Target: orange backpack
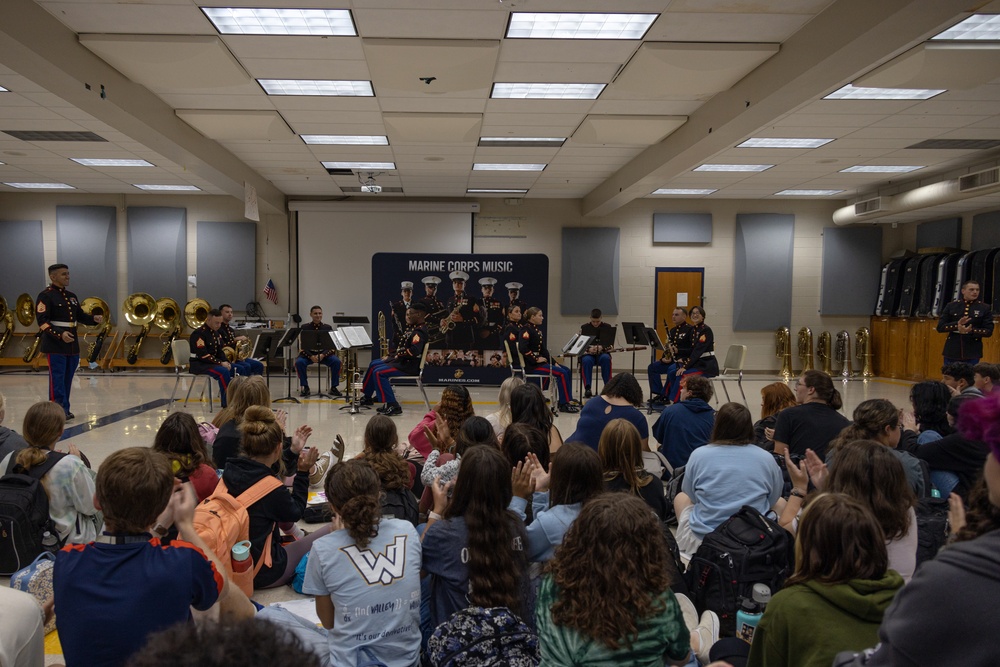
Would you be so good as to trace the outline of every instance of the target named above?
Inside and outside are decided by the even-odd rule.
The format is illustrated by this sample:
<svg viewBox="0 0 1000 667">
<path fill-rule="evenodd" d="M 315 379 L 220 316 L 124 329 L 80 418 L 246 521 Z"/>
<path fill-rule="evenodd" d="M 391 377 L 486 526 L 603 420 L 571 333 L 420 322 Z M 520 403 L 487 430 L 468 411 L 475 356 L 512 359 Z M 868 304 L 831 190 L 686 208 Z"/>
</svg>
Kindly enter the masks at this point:
<svg viewBox="0 0 1000 667">
<path fill-rule="evenodd" d="M 253 579 L 264 565 L 271 565 L 271 533 L 267 538 L 260 558 L 253 568 L 240 572 L 233 572 L 231 550 L 237 542 L 249 540 L 249 516 L 247 508 L 284 484 L 277 477 L 268 476 L 256 483 L 237 497 L 230 495 L 224 482 L 220 479 L 215 491 L 195 507 L 193 524 L 196 531 L 225 567 L 227 576 L 249 597 L 253 594 Z"/>
</svg>

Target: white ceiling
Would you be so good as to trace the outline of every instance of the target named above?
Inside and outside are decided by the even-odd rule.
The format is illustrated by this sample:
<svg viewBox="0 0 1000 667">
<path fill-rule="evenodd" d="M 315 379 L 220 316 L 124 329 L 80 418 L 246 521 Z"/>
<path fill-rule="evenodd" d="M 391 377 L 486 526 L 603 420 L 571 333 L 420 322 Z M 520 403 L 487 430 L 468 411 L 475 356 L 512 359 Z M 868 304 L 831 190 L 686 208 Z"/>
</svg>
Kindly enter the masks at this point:
<svg viewBox="0 0 1000 667">
<path fill-rule="evenodd" d="M 466 188 L 527 188 L 529 198 L 580 198 L 583 213 L 600 216 L 658 188 L 718 188 L 709 198 L 765 199 L 784 189 L 844 189 L 829 199 L 847 200 L 997 163 L 1000 150 L 915 150 L 906 147 L 927 139 L 1000 139 L 1000 51 L 944 54 L 922 46 L 928 38 L 977 11 L 1000 13 L 1000 0 L 551 0 L 242 0 L 236 6 L 351 9 L 358 37 L 219 36 L 198 5 L 225 5 L 217 0 L 1 0 L 0 5 L 0 87 L 0 130 L 95 131 L 106 143 L 24 141 L 0 132 L 0 182 L 53 181 L 68 183 L 84 193 L 136 193 L 133 183 L 191 184 L 208 193 L 242 196 L 244 182 L 255 186 L 263 203 L 282 211 L 286 198 L 339 197 L 358 185 L 358 176 L 329 176 L 320 161 L 394 161 L 397 169 L 376 174 L 378 184 L 403 191 L 379 197 L 466 197 Z M 642 41 L 509 40 L 503 37 L 510 11 L 634 11 L 660 14 Z M 934 80 L 949 91 L 928 101 L 822 100 L 823 96 L 865 76 L 875 82 Z M 267 96 L 256 78 L 372 80 L 376 96 L 357 98 Z M 494 100 L 489 97 L 493 82 L 607 83 L 597 100 Z M 751 149 L 734 147 L 750 136 L 835 138 L 819 149 Z M 389 135 L 389 146 L 308 146 L 298 134 Z M 479 147 L 478 136 L 569 137 L 561 148 Z M 69 161 L 71 157 L 143 158 L 156 166 L 147 168 L 90 168 Z M 774 163 L 763 173 L 701 173 L 691 169 L 703 163 Z M 855 164 L 924 165 L 908 176 L 839 172 Z M 474 162 L 547 163 L 543 172 L 471 171 Z M 985 197 L 934 210 L 943 215 L 996 203 Z"/>
</svg>

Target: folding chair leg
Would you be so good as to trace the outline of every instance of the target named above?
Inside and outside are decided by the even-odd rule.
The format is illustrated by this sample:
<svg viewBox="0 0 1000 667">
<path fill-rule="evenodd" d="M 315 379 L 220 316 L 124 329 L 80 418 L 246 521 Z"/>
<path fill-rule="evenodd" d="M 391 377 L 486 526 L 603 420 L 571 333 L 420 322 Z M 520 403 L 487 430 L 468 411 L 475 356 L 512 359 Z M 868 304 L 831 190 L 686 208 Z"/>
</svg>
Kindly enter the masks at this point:
<svg viewBox="0 0 1000 667">
<path fill-rule="evenodd" d="M 208 392 L 210 413 L 214 413 L 214 407 L 212 393 L 212 379 L 209 375 L 205 375 Z"/>
<path fill-rule="evenodd" d="M 738 386 L 743 397 L 744 403 L 745 405 L 749 406 L 744 390 L 742 386 L 742 374 L 741 374 L 737 382 L 738 382 Z"/>
<path fill-rule="evenodd" d="M 172 406 L 177 390 L 181 377 L 179 373 L 175 375 L 175 384 L 172 391 L 169 401 L 169 405 Z"/>
<path fill-rule="evenodd" d="M 421 392 L 424 400 L 427 411 L 430 412 L 431 408 L 425 386 L 422 381 L 418 376 L 417 385 Z"/>
<path fill-rule="evenodd" d="M 189 399 L 197 378 L 197 376 L 192 375 L 188 390 L 185 397 L 184 402 L 184 406 L 186 407 L 188 403 Z"/>
<path fill-rule="evenodd" d="M 725 380 L 720 380 L 720 383 L 725 393 L 727 399 L 727 403 L 731 401 L 729 393 L 725 383 Z"/>
</svg>

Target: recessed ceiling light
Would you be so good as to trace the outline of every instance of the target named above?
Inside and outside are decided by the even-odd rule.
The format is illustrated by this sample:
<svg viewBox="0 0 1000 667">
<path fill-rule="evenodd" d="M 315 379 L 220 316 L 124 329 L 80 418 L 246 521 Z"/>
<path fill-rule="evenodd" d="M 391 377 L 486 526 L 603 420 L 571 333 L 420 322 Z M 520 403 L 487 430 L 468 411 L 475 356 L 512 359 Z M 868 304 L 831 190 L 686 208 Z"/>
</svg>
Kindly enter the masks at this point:
<svg viewBox="0 0 1000 667">
<path fill-rule="evenodd" d="M 370 81 L 334 80 L 305 80 L 283 79 L 256 79 L 268 95 L 323 96 L 374 96 L 374 92 Z"/>
<path fill-rule="evenodd" d="M 655 195 L 684 195 L 688 196 L 707 195 L 711 194 L 717 191 L 717 189 L 678 188 L 660 188 L 650 194 Z"/>
<path fill-rule="evenodd" d="M 323 161 L 322 164 L 326 169 L 346 169 L 369 170 L 396 170 L 395 162 L 358 162 L 336 161 Z"/>
<path fill-rule="evenodd" d="M 597 98 L 606 86 L 606 84 L 590 83 L 494 83 L 491 98 L 496 99 L 581 99 L 592 100 Z"/>
<path fill-rule="evenodd" d="M 1000 40 L 1000 14 L 975 14 L 932 38 L 934 40 L 960 40 L 964 41 L 979 40 Z"/>
<path fill-rule="evenodd" d="M 693 170 L 699 172 L 761 172 L 773 167 L 773 164 L 703 164 Z"/>
<path fill-rule="evenodd" d="M 864 100 L 926 100 L 945 92 L 945 89 L 913 89 L 858 87 L 849 84 L 823 98 L 829 100 L 843 99 Z"/>
<path fill-rule="evenodd" d="M 300 135 L 302 140 L 307 144 L 338 145 L 389 145 L 387 136 L 381 135 Z"/>
<path fill-rule="evenodd" d="M 523 194 L 527 193 L 528 189 L 501 189 L 479 188 L 471 188 L 467 189 L 467 194 L 485 194 L 489 193 L 506 194 Z"/>
<path fill-rule="evenodd" d="M 788 189 L 775 193 L 775 196 L 829 196 L 838 194 L 844 192 L 844 190 L 803 189 Z"/>
<path fill-rule="evenodd" d="M 751 138 L 736 146 L 739 148 L 817 148 L 834 141 L 834 139 L 806 138 Z"/>
<path fill-rule="evenodd" d="M 565 142 L 567 137 L 480 137 L 478 145 L 482 147 L 561 147 Z"/>
<path fill-rule="evenodd" d="M 109 159 L 87 158 L 69 158 L 73 161 L 84 166 L 99 167 L 151 167 L 156 166 L 146 160 L 138 159 Z"/>
<path fill-rule="evenodd" d="M 24 183 L 4 182 L 3 184 L 13 188 L 28 189 L 77 189 L 70 185 L 62 183 Z"/>
<path fill-rule="evenodd" d="M 880 165 L 856 165 L 840 170 L 841 173 L 907 173 L 924 168 L 924 166 L 902 166 Z"/>
<path fill-rule="evenodd" d="M 200 188 L 192 185 L 179 185 L 157 184 L 131 184 L 135 187 L 147 191 L 200 191 Z"/>
<path fill-rule="evenodd" d="M 642 39 L 648 29 L 659 15 L 654 14 L 600 13 L 542 13 L 512 12 L 505 37 L 510 38 L 568 39 L 608 39 L 637 40 Z"/>
<path fill-rule="evenodd" d="M 547 164 L 533 163 L 535 164 L 523 163 L 474 163 L 473 168 L 474 171 L 543 171 Z"/>
<path fill-rule="evenodd" d="M 226 34 L 279 35 L 318 35 L 357 36 L 350 10 L 302 9 L 255 8 L 201 7 L 202 10 L 220 33 Z"/>
</svg>

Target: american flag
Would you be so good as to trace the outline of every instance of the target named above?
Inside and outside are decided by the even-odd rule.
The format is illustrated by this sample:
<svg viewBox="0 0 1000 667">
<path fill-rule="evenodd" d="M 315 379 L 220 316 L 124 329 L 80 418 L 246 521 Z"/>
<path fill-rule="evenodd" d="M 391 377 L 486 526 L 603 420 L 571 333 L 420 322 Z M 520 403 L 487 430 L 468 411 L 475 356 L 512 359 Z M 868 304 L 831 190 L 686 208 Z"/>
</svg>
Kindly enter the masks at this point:
<svg viewBox="0 0 1000 667">
<path fill-rule="evenodd" d="M 269 279 L 266 284 L 263 291 L 266 298 L 273 303 L 277 305 L 278 299 L 277 292 L 273 280 Z"/>
</svg>

